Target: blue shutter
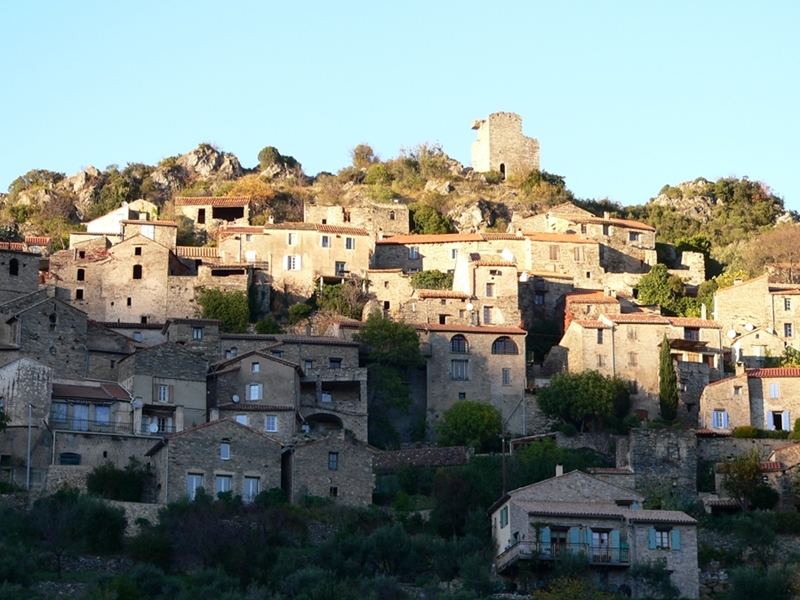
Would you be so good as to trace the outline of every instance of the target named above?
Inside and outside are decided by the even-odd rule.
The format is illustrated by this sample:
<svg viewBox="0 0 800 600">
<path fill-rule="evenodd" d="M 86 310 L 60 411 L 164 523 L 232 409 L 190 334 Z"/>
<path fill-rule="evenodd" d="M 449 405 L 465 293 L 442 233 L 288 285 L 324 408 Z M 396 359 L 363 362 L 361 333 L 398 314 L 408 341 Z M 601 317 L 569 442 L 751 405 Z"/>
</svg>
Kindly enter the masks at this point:
<svg viewBox="0 0 800 600">
<path fill-rule="evenodd" d="M 550 544 L 551 540 L 551 532 L 549 527 L 545 527 L 540 530 L 540 540 L 542 544 Z"/>
<path fill-rule="evenodd" d="M 790 415 L 789 411 L 783 411 L 782 416 L 782 429 L 785 431 L 789 431 L 791 430 L 791 426 Z"/>
<path fill-rule="evenodd" d="M 584 528 L 584 543 L 588 546 L 590 546 L 592 542 L 592 534 L 590 529 L 586 528 L 585 530 Z"/>
<path fill-rule="evenodd" d="M 571 528 L 569 531 L 569 540 L 570 548 L 573 553 L 578 553 L 580 550 L 580 530 L 576 528 Z"/>
<path fill-rule="evenodd" d="M 681 550 L 681 541 L 680 530 L 676 529 L 672 529 L 670 533 L 671 533 L 671 546 L 672 550 Z"/>
<path fill-rule="evenodd" d="M 619 530 L 612 530 L 610 534 L 610 548 L 611 560 L 614 562 L 619 562 L 620 558 L 620 534 Z"/>
<path fill-rule="evenodd" d="M 773 430 L 774 426 L 774 422 L 773 415 L 771 411 L 767 411 L 767 430 L 769 431 Z"/>
<path fill-rule="evenodd" d="M 721 427 L 720 422 L 720 412 L 716 410 L 712 412 L 712 428 L 717 429 Z"/>
<path fill-rule="evenodd" d="M 724 429 L 728 429 L 729 427 L 729 422 L 728 415 L 727 411 L 726 411 L 722 413 L 722 428 Z"/>
<path fill-rule="evenodd" d="M 655 530 L 656 529 L 650 528 L 648 532 L 649 542 L 649 549 L 655 549 L 656 547 L 656 534 Z"/>
</svg>

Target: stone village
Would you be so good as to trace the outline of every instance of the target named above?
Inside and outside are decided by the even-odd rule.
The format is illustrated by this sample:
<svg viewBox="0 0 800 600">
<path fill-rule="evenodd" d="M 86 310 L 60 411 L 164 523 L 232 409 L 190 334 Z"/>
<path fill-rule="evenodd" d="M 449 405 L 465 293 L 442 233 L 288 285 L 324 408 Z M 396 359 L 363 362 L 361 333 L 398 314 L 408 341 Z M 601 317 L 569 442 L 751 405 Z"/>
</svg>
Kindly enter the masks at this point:
<svg viewBox="0 0 800 600">
<path fill-rule="evenodd" d="M 0 248 L 0 407 L 11 419 L 0 437 L 0 478 L 48 492 L 67 484 L 84 488 L 87 471 L 108 461 L 121 468 L 131 456 L 151 465 L 155 477 L 146 495 L 153 506 L 194 494 L 198 488 L 241 495 L 246 502 L 270 488 L 282 488 L 290 500 L 320 495 L 350 506 L 369 505 L 380 465 L 400 461 L 413 450 L 385 452 L 368 445 L 367 373 L 363 350 L 355 336 L 364 322 L 341 318 L 320 331 L 280 334 L 226 334 L 215 320 L 201 318 L 196 301 L 200 289 L 254 290 L 266 307 L 273 293 L 304 300 L 321 283 L 361 280 L 369 297 L 363 318 L 374 310 L 415 327 L 427 365 L 411 384 L 431 426 L 460 398 L 491 403 L 500 413 L 513 450 L 545 435 L 567 445 L 577 441 L 550 432 L 552 423 L 538 410 L 535 393 L 555 373 L 591 370 L 629 380 L 634 412 L 642 422 L 659 413 L 659 347 L 667 339 L 680 387 L 679 430 L 636 429 L 616 440 L 616 468 L 554 473 L 551 479 L 507 492 L 489 511 L 497 551 L 496 572 L 512 578 L 521 560 L 556 560 L 564 552 L 585 549 L 592 564 L 605 568 L 610 582 L 623 581 L 626 569 L 644 560 L 664 559 L 683 597 L 698 597 L 696 521 L 684 512 L 642 509 L 648 491 L 665 482 L 696 499 L 698 460 L 719 462 L 757 441 L 731 438 L 734 426 L 789 430 L 800 411 L 800 369 L 764 368 L 764 358 L 800 344 L 800 287 L 772 283 L 766 275 L 718 291 L 700 319 L 663 316 L 659 307 L 638 305 L 634 293 L 639 279 L 656 264 L 656 231 L 646 223 L 592 214 L 568 202 L 531 217 L 512 219 L 506 233 L 409 234 L 409 209 L 402 203 L 369 203 L 351 208 L 305 204 L 305 221 L 251 225 L 249 197 L 178 197 L 175 212 L 191 220 L 195 235 L 216 246 L 178 246 L 176 222 L 158 220 L 156 206 L 140 199 L 87 223 L 86 231 L 71 234 L 69 249 L 50 252 L 46 237 Z M 539 141 L 523 136 L 520 116 L 496 112 L 473 125 L 472 167 L 477 174 L 496 170 L 504 177 L 539 169 Z M 800 460 L 787 441 L 758 440 L 770 452 L 771 478 L 785 510 L 795 510 L 786 482 Z M 526 360 L 526 330 L 544 320 L 558 322 L 563 336 L 541 366 Z M 705 281 L 703 255 L 685 251 L 675 272 L 691 287 Z M 452 290 L 415 289 L 412 274 L 435 269 L 453 276 Z M 705 494 L 707 510 L 731 505 L 729 497 Z M 429 448 L 430 465 L 437 465 L 437 449 Z M 725 373 L 724 361 L 736 364 L 736 373 Z M 580 444 L 606 444 L 588 435 Z"/>
</svg>

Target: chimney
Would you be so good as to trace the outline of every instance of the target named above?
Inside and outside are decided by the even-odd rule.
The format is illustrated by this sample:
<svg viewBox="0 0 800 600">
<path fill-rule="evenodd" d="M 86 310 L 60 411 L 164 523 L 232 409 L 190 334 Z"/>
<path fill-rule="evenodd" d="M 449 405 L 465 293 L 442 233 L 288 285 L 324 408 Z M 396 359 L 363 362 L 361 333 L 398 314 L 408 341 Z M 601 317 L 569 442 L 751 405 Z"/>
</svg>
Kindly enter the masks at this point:
<svg viewBox="0 0 800 600">
<path fill-rule="evenodd" d="M 555 477 L 559 477 L 563 475 L 563 464 L 559 463 L 556 466 Z"/>
<path fill-rule="evenodd" d="M 735 375 L 741 375 L 745 373 L 745 363 L 741 361 L 740 361 L 735 364 Z"/>
<path fill-rule="evenodd" d="M 605 211 L 604 210 L 603 217 L 605 220 L 609 220 L 611 218 L 610 213 L 611 212 Z"/>
<path fill-rule="evenodd" d="M 705 303 L 701 303 L 701 319 L 703 320 L 707 320 L 707 308 Z"/>
<path fill-rule="evenodd" d="M 734 279 L 733 284 L 734 286 L 739 285 L 743 282 L 743 279 L 739 278 L 735 278 L 737 279 Z"/>
</svg>

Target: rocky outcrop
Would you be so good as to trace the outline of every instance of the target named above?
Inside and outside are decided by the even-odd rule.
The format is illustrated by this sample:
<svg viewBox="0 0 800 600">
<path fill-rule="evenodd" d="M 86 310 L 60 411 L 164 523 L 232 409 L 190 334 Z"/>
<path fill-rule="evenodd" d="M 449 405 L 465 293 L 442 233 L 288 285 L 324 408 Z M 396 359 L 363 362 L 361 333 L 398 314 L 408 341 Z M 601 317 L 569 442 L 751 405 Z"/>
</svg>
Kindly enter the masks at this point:
<svg viewBox="0 0 800 600">
<path fill-rule="evenodd" d="M 190 179 L 198 179 L 233 180 L 245 174 L 237 157 L 229 153 L 222 152 L 207 144 L 202 144 L 195 149 L 188 153 L 181 156 L 177 159 L 177 165 L 185 170 Z"/>
<path fill-rule="evenodd" d="M 651 200 L 652 204 L 671 207 L 684 216 L 706 223 L 711 220 L 714 208 L 718 202 L 716 198 L 707 192 L 710 182 L 703 178 L 699 178 L 692 181 L 684 182 L 674 186 L 664 186 L 658 196 Z"/>
<path fill-rule="evenodd" d="M 460 233 L 475 233 L 497 225 L 500 220 L 508 223 L 511 218 L 511 211 L 507 205 L 503 203 L 497 203 L 484 200 L 479 200 L 477 202 L 461 206 L 451 210 L 446 215 L 451 221 Z"/>
</svg>

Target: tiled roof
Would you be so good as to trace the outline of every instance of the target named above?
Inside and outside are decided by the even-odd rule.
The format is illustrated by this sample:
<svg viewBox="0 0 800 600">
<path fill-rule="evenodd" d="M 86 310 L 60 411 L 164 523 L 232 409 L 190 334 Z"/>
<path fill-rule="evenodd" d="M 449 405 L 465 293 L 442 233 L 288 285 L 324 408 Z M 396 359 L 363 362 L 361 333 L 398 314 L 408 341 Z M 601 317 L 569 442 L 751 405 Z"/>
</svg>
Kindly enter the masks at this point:
<svg viewBox="0 0 800 600">
<path fill-rule="evenodd" d="M 762 471 L 767 472 L 774 472 L 783 470 L 783 464 L 779 461 L 766 461 L 761 463 L 761 467 Z"/>
<path fill-rule="evenodd" d="M 159 221 L 141 220 L 127 219 L 120 222 L 127 224 L 154 225 L 154 226 L 177 227 L 177 223 L 173 221 Z"/>
<path fill-rule="evenodd" d="M 325 233 L 348 235 L 369 236 L 369 234 L 365 229 L 361 228 L 336 225 L 322 224 L 315 224 L 316 229 L 318 232 Z"/>
<path fill-rule="evenodd" d="M 658 324 L 669 325 L 670 321 L 666 318 L 662 316 L 642 313 L 622 313 L 620 314 L 614 314 L 606 315 L 608 319 L 612 320 L 616 323 L 647 324 Z"/>
<path fill-rule="evenodd" d="M 573 320 L 572 322 L 586 329 L 609 329 L 612 327 L 602 321 L 596 320 Z"/>
<path fill-rule="evenodd" d="M 62 383 L 52 383 L 52 397 L 62 399 L 83 399 L 105 401 L 110 402 L 120 400 L 130 400 L 130 396 L 121 385 L 110 383 L 103 383 L 98 386 L 94 385 L 64 384 Z"/>
<path fill-rule="evenodd" d="M 619 304 L 619 300 L 613 296 L 609 296 L 602 292 L 597 292 L 586 294 L 574 293 L 570 293 L 566 295 L 566 300 L 568 304 L 573 303 L 609 304 Z"/>
<path fill-rule="evenodd" d="M 106 322 L 96 321 L 100 325 L 112 329 L 149 329 L 154 330 L 159 329 L 163 329 L 164 324 L 158 323 L 148 323 L 144 324 L 137 322 Z"/>
<path fill-rule="evenodd" d="M 506 240 L 524 240 L 525 238 L 521 235 L 517 235 L 513 233 L 483 233 L 482 235 L 485 241 Z"/>
<path fill-rule="evenodd" d="M 501 334 L 516 335 L 527 335 L 527 331 L 520 328 L 508 327 L 478 326 L 438 324 L 412 324 L 415 328 L 419 330 L 466 333 L 475 334 L 492 334 L 497 335 Z"/>
<path fill-rule="evenodd" d="M 21 251 L 25 251 L 24 243 L 19 242 L 0 242 L 0 249 L 11 250 Z"/>
<path fill-rule="evenodd" d="M 259 234 L 264 232 L 264 227 L 260 226 L 228 226 L 221 228 L 218 232 L 219 234 L 232 233 Z"/>
<path fill-rule="evenodd" d="M 264 226 L 264 231 L 267 232 L 273 230 L 299 230 L 316 231 L 316 224 L 303 222 L 286 222 L 282 223 L 272 223 Z"/>
<path fill-rule="evenodd" d="M 740 505 L 738 501 L 734 499 L 728 498 L 722 498 L 720 499 L 709 499 L 704 501 L 705 505 L 710 507 L 729 508 L 739 507 Z"/>
<path fill-rule="evenodd" d="M 373 459 L 373 470 L 378 471 L 392 471 L 401 466 L 408 465 L 419 467 L 437 467 L 466 465 L 468 461 L 468 452 L 465 446 L 439 448 L 433 447 L 408 449 L 382 452 L 375 455 Z"/>
<path fill-rule="evenodd" d="M 715 321 L 706 319 L 677 317 L 668 317 L 669 322 L 676 327 L 702 328 L 713 329 L 722 329 L 721 325 Z"/>
<path fill-rule="evenodd" d="M 574 276 L 569 274 L 561 273 L 550 271 L 543 270 L 541 271 L 526 271 L 530 276 L 539 277 L 545 279 L 549 278 L 562 279 L 574 279 Z"/>
<path fill-rule="evenodd" d="M 756 368 L 752 369 L 746 369 L 746 373 L 748 377 L 755 378 L 786 377 L 800 377 L 800 368 Z"/>
<path fill-rule="evenodd" d="M 176 251 L 179 256 L 190 257 L 213 258 L 217 258 L 219 255 L 219 249 L 215 247 L 185 246 L 177 246 Z"/>
<path fill-rule="evenodd" d="M 502 258 L 498 257 L 499 258 L 482 258 L 473 262 L 473 264 L 477 266 L 498 267 L 516 267 L 516 263 L 506 260 Z"/>
<path fill-rule="evenodd" d="M 575 234 L 556 233 L 536 232 L 525 232 L 524 236 L 532 241 L 537 241 L 555 243 L 568 243 L 591 244 L 598 244 L 595 240 L 581 238 L 579 235 Z"/>
<path fill-rule="evenodd" d="M 741 375 L 736 375 L 729 377 L 724 377 L 721 379 L 710 383 L 705 387 L 711 387 L 720 385 L 731 382 L 737 379 L 742 379 L 746 377 L 746 374 L 739 374 Z"/>
<path fill-rule="evenodd" d="M 33 245 L 45 245 L 50 244 L 52 238 L 45 236 L 25 236 L 24 241 L 26 244 Z"/>
<path fill-rule="evenodd" d="M 358 342 L 347 341 L 339 338 L 327 336 L 303 336 L 288 334 L 280 334 L 275 337 L 282 342 L 288 344 L 301 344 L 324 345 L 349 346 L 348 347 L 360 346 Z"/>
<path fill-rule="evenodd" d="M 588 470 L 590 474 L 624 474 L 628 475 L 633 473 L 632 469 L 628 468 L 604 467 L 590 467 Z"/>
<path fill-rule="evenodd" d="M 468 299 L 470 296 L 466 293 L 449 290 L 440 290 L 420 289 L 416 291 L 419 298 L 443 298 L 464 299 Z"/>
<path fill-rule="evenodd" d="M 201 206 L 224 207 L 243 207 L 251 203 L 251 197 L 179 197 L 174 198 L 176 206 Z"/>
<path fill-rule="evenodd" d="M 517 500 L 513 502 L 532 515 L 557 515 L 581 517 L 594 517 L 617 518 L 622 517 L 632 522 L 654 522 L 684 524 L 695 524 L 696 520 L 685 513 L 679 511 L 635 509 L 623 508 L 611 503 L 573 502 L 544 502 L 524 500 Z"/>
<path fill-rule="evenodd" d="M 602 217 L 591 216 L 591 217 L 575 216 L 574 220 L 577 222 L 581 222 L 607 224 L 630 228 L 641 229 L 651 231 L 657 231 L 653 226 L 637 221 L 626 219 L 612 218 L 606 219 Z"/>
<path fill-rule="evenodd" d="M 231 410 L 253 412 L 266 412 L 293 411 L 295 410 L 293 406 L 263 404 L 256 402 L 228 402 L 217 406 L 221 410 Z"/>
<path fill-rule="evenodd" d="M 389 269 L 368 269 L 367 273 L 403 273 L 403 269 L 401 268 L 393 268 Z"/>
<path fill-rule="evenodd" d="M 411 234 L 407 235 L 399 235 L 377 240 L 375 244 L 382 245 L 392 244 L 403 245 L 413 245 L 432 243 L 452 243 L 475 242 L 484 241 L 483 235 L 479 234 Z"/>
<path fill-rule="evenodd" d="M 731 431 L 709 429 L 707 428 L 701 428 L 696 430 L 696 435 L 700 437 L 731 437 L 732 435 Z M 721 382 L 715 382 L 716 384 Z"/>
</svg>

